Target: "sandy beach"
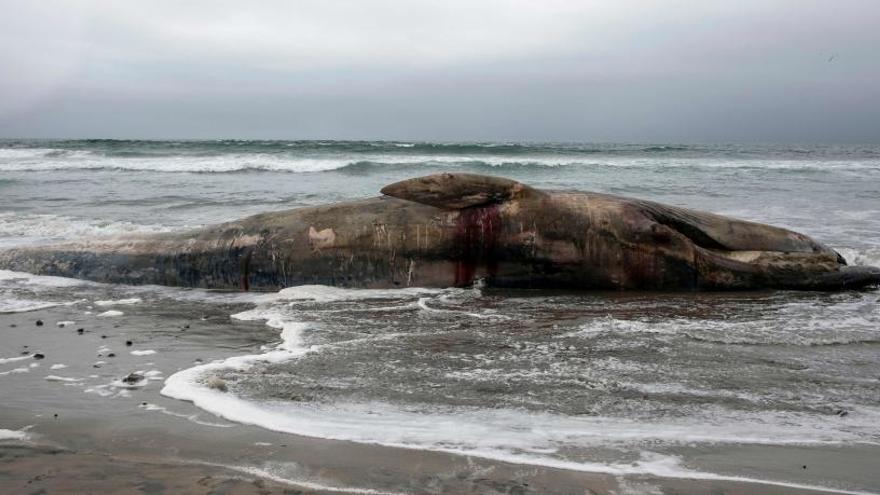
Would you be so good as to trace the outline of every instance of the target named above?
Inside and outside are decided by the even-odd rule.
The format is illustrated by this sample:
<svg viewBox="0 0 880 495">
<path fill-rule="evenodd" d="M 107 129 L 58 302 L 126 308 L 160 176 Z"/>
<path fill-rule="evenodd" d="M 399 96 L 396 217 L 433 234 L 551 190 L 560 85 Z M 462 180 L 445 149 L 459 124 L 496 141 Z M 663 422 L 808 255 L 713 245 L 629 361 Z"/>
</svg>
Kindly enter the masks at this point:
<svg viewBox="0 0 880 495">
<path fill-rule="evenodd" d="M 221 358 L 257 348 L 273 338 L 271 330 L 261 324 L 228 320 L 228 313 L 242 307 L 222 304 L 213 312 L 181 320 L 179 310 L 160 315 L 157 306 L 129 305 L 121 316 L 86 315 L 67 306 L 1 316 L 2 356 L 28 357 L 3 365 L 3 372 L 20 370 L 0 376 L 4 399 L 0 405 L 1 427 L 24 438 L 0 440 L 0 484 L 6 493 L 595 493 L 812 493 L 797 483 L 776 484 L 587 472 L 501 462 L 477 457 L 318 439 L 273 432 L 258 427 L 235 424 L 159 394 L 163 377 L 200 360 Z M 872 450 L 845 449 L 830 458 L 827 451 L 793 446 L 741 451 L 720 461 L 739 460 L 744 468 L 753 463 L 777 463 L 776 471 L 800 474 L 804 485 L 822 483 L 828 472 L 872 486 Z M 150 369 L 157 379 L 126 388 L 122 379 L 134 372 L 150 376 Z M 706 452 L 707 464 L 711 465 L 712 452 Z M 101 382 L 119 384 L 102 388 Z"/>
</svg>

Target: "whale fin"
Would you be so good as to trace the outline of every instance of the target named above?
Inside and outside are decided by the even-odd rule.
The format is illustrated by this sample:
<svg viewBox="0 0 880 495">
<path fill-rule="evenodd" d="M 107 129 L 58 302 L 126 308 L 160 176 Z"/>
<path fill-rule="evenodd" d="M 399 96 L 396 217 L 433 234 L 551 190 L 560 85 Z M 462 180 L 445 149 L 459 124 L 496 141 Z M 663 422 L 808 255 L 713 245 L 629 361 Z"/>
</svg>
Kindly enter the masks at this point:
<svg viewBox="0 0 880 495">
<path fill-rule="evenodd" d="M 657 222 L 675 229 L 703 248 L 733 251 L 762 251 L 815 253 L 824 252 L 833 253 L 839 262 L 843 260 L 840 255 L 805 235 L 782 228 L 679 207 L 665 205 L 648 201 L 638 202 Z"/>
<path fill-rule="evenodd" d="M 391 184 L 381 189 L 382 194 L 444 209 L 460 209 L 502 202 L 540 193 L 538 191 L 517 181 L 498 177 L 464 173 L 443 173 L 410 179 Z"/>
</svg>

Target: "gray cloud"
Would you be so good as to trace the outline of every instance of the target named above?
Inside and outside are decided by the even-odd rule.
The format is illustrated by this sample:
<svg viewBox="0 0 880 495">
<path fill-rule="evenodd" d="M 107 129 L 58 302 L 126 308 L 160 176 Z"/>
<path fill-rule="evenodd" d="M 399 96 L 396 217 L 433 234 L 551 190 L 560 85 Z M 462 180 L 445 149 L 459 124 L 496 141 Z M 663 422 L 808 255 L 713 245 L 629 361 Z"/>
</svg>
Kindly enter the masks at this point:
<svg viewBox="0 0 880 495">
<path fill-rule="evenodd" d="M 3 1 L 0 30 L 0 137 L 258 138 L 362 138 L 459 140 L 696 141 L 880 141 L 880 59 L 875 51 L 880 44 L 880 4 L 870 0 L 698 2 L 625 1 L 478 2 L 474 1 L 414 2 L 370 1 L 185 2 Z"/>
</svg>

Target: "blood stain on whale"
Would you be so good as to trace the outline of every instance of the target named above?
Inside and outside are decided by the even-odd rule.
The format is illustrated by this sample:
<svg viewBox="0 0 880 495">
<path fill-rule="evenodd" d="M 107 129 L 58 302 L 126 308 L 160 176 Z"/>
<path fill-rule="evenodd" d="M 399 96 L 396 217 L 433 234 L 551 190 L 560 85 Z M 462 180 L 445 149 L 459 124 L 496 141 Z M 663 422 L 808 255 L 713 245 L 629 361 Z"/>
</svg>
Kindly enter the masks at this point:
<svg viewBox="0 0 880 495">
<path fill-rule="evenodd" d="M 501 220 L 498 205 L 493 204 L 487 206 L 461 209 L 458 217 L 455 232 L 455 241 L 460 250 L 455 270 L 455 286 L 463 286 L 473 283 L 477 270 L 481 266 L 485 266 L 487 274 L 491 277 L 498 272 L 497 250 L 496 250 L 501 224 Z"/>
</svg>

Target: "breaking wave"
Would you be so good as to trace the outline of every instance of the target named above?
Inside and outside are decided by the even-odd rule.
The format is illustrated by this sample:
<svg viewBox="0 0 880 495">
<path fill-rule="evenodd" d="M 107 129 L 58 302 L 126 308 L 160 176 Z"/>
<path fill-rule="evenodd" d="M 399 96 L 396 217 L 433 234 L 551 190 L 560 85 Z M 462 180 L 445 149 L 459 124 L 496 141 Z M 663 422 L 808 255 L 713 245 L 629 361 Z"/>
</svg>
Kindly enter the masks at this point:
<svg viewBox="0 0 880 495">
<path fill-rule="evenodd" d="M 353 174 L 405 167 L 461 168 L 471 170 L 537 170 L 557 167 L 704 168 L 789 170 L 794 171 L 854 170 L 880 171 L 880 152 L 872 148 L 847 150 L 818 147 L 807 149 L 722 146 L 549 144 L 499 143 L 427 143 L 315 141 L 127 141 L 86 140 L 78 141 L 0 142 L 0 170 L 12 171 L 89 170 L 109 170 L 204 173 L 223 173 L 253 171 L 308 173 L 335 171 Z"/>
<path fill-rule="evenodd" d="M 161 233 L 174 230 L 172 227 L 152 224 L 137 224 L 125 221 L 111 221 L 96 219 L 77 218 L 63 215 L 41 214 L 23 214 L 11 212 L 0 212 L 0 248 L 5 248 L 49 242 L 66 241 L 84 238 L 115 237 L 113 236 Z"/>
</svg>

